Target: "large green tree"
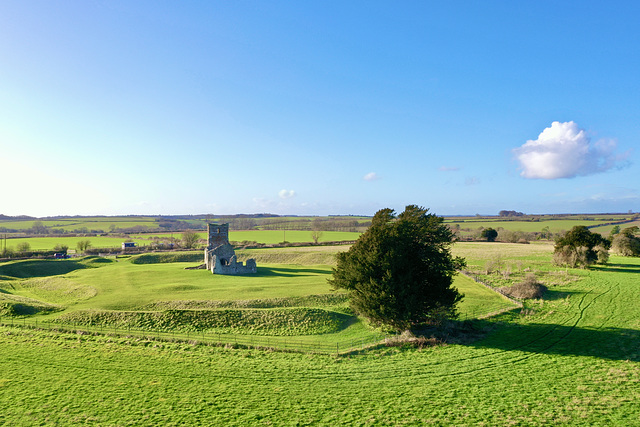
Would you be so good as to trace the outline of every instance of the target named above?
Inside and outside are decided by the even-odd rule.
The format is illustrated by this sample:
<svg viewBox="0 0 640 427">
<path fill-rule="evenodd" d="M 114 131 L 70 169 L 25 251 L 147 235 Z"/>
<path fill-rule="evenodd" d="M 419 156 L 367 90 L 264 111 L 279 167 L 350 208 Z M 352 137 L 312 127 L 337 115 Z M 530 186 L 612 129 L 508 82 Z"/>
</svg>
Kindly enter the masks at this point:
<svg viewBox="0 0 640 427">
<path fill-rule="evenodd" d="M 605 264 L 608 260 L 608 250 L 610 246 L 610 242 L 598 233 L 593 233 L 585 226 L 574 226 L 571 230 L 562 236 L 557 238 L 554 250 L 554 263 L 561 265 L 567 265 L 571 267 L 586 267 L 592 264 L 597 263 Z"/>
<path fill-rule="evenodd" d="M 635 235 L 640 231 L 639 226 L 633 226 L 624 229 L 614 236 L 612 240 L 612 248 L 615 252 L 625 256 L 632 256 L 636 257 L 640 256 L 640 237 Z"/>
<path fill-rule="evenodd" d="M 375 324 L 391 326 L 399 331 L 431 322 L 443 315 L 454 316 L 457 303 L 462 299 L 462 295 L 452 285 L 454 273 L 465 265 L 462 258 L 452 256 L 450 248 L 455 236 L 440 217 L 428 213 L 428 209 L 411 204 L 397 217 L 393 209 L 382 209 L 376 213 L 369 228 L 350 249 L 337 255 L 337 265 L 333 270 L 333 277 L 329 281 L 334 289 L 344 289 L 348 291 L 352 308 Z"/>
<path fill-rule="evenodd" d="M 481 237 L 486 239 L 489 242 L 494 242 L 498 235 L 498 233 L 495 229 L 488 227 L 490 228 L 483 229 L 481 233 Z"/>
</svg>

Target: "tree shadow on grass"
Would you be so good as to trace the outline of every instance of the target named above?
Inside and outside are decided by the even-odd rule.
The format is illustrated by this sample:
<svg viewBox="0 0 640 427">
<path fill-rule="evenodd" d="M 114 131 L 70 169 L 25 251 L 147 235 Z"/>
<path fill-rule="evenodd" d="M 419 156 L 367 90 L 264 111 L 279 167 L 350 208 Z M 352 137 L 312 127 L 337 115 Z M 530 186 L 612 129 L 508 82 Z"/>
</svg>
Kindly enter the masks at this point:
<svg viewBox="0 0 640 427">
<path fill-rule="evenodd" d="M 268 277 L 272 276 L 291 277 L 300 277 L 316 275 L 325 275 L 329 273 L 327 270 L 320 269 L 306 268 L 290 267 L 292 268 L 284 267 L 260 267 L 260 266 L 256 269 L 258 270 L 257 274 L 250 275 L 253 277 Z"/>
<path fill-rule="evenodd" d="M 503 324 L 499 329 L 488 335 L 483 339 L 466 344 L 471 347 L 482 348 L 493 348 L 508 351 L 522 351 L 526 353 L 571 356 L 586 356 L 612 360 L 628 360 L 636 362 L 640 361 L 640 330 L 610 327 L 606 328 L 588 328 L 551 324 Z M 482 330 L 491 328 L 490 322 L 482 320 L 474 321 L 474 328 Z"/>
<path fill-rule="evenodd" d="M 578 293 L 579 292 L 563 291 L 558 291 L 551 289 L 547 289 L 547 291 L 545 291 L 543 295 L 543 299 L 547 301 L 553 301 L 562 299 L 567 298 L 567 297 Z"/>
<path fill-rule="evenodd" d="M 601 266 L 591 266 L 590 269 L 594 271 L 612 272 L 623 273 L 640 273 L 640 265 L 620 264 L 608 264 Z"/>
</svg>

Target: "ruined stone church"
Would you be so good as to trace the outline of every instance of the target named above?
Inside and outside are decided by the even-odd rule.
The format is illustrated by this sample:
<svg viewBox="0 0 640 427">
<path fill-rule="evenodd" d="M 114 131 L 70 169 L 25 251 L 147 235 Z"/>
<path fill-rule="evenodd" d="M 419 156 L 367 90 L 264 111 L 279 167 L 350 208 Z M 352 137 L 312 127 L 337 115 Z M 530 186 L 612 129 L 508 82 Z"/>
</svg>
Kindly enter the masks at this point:
<svg viewBox="0 0 640 427">
<path fill-rule="evenodd" d="M 230 275 L 249 274 L 257 273 L 257 268 L 255 259 L 250 259 L 246 261 L 246 265 L 237 261 L 234 249 L 228 239 L 229 224 L 208 224 L 208 244 L 204 251 L 204 261 L 206 268 L 214 274 Z"/>
</svg>

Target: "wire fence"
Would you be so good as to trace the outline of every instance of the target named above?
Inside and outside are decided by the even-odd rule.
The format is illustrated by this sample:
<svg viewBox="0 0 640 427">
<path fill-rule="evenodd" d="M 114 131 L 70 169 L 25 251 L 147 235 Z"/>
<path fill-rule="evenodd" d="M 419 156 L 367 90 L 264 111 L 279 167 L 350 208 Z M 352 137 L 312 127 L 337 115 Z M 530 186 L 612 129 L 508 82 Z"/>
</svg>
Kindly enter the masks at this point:
<svg viewBox="0 0 640 427">
<path fill-rule="evenodd" d="M 116 326 L 70 324 L 29 318 L 17 318 L 9 316 L 0 316 L 0 326 L 6 326 L 35 329 L 56 332 L 103 335 L 151 340 L 179 342 L 200 343 L 221 346 L 267 349 L 282 351 L 335 355 L 345 355 L 385 344 L 396 335 L 376 333 L 361 337 L 333 342 L 297 339 L 293 337 L 281 336 L 265 336 L 223 333 L 204 331 L 196 332 L 170 331 L 130 328 L 124 328 Z"/>
<path fill-rule="evenodd" d="M 50 331 L 83 334 L 96 334 L 123 337 L 133 337 L 141 339 L 201 343 L 213 345 L 268 349 L 283 351 L 323 354 L 344 355 L 387 344 L 397 336 L 393 334 L 374 333 L 359 337 L 334 342 L 305 339 L 283 336 L 266 336 L 205 331 L 173 331 L 120 327 L 112 325 L 92 325 L 65 323 L 24 317 L 18 318 L 11 316 L 0 316 L 0 326 L 8 326 L 38 329 Z M 460 313 L 457 320 L 464 321 L 491 317 L 506 311 L 511 310 L 515 307 L 504 307 L 494 311 L 480 310 Z M 463 272 L 468 277 L 490 289 L 513 303 L 518 307 L 522 307 L 522 303 L 507 296 L 483 282 L 476 276 Z"/>
</svg>

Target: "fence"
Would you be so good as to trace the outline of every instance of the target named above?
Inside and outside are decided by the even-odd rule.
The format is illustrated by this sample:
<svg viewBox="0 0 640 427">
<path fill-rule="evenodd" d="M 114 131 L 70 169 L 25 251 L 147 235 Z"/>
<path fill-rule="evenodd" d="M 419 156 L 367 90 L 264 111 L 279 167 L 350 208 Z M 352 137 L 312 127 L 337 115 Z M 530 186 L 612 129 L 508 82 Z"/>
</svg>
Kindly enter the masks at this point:
<svg viewBox="0 0 640 427">
<path fill-rule="evenodd" d="M 316 341 L 299 339 L 283 336 L 263 336 L 221 333 L 205 332 L 185 332 L 120 328 L 116 326 L 94 326 L 69 324 L 25 318 L 19 319 L 8 316 L 0 316 L 0 326 L 7 326 L 36 329 L 49 331 L 86 334 L 106 335 L 124 337 L 135 337 L 141 339 L 183 342 L 191 342 L 204 343 L 212 345 L 268 349 L 283 351 L 322 354 L 345 355 L 383 344 L 393 336 L 378 333 L 352 339 L 333 342 Z"/>
<path fill-rule="evenodd" d="M 0 326 L 7 326 L 31 328 L 62 332 L 85 333 L 170 341 L 193 342 L 198 342 L 222 346 L 237 346 L 319 354 L 345 355 L 387 343 L 394 335 L 377 333 L 352 339 L 333 342 L 296 339 L 284 336 L 266 336 L 220 333 L 206 332 L 185 332 L 121 328 L 114 326 L 93 326 L 61 323 L 27 318 L 18 319 L 10 316 L 6 317 L 0 316 Z M 490 317 L 513 309 L 513 306 L 488 313 L 484 311 L 462 313 L 458 319 L 462 321 Z M 476 276 L 465 272 L 461 273 L 493 291 L 520 307 L 522 303 L 507 296 L 483 282 Z"/>
</svg>

